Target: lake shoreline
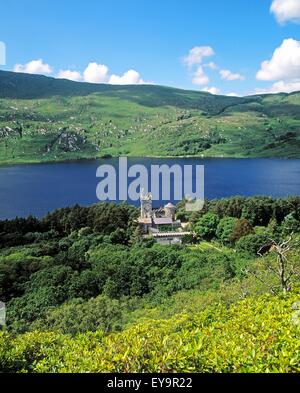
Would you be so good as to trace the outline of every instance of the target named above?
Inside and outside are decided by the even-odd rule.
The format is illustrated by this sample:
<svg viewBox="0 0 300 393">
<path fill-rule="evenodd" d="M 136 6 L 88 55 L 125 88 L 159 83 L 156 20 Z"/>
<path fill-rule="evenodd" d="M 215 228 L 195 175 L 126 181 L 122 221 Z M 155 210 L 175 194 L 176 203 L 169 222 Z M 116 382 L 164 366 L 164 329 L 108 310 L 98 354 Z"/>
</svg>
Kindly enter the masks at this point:
<svg viewBox="0 0 300 393">
<path fill-rule="evenodd" d="M 298 157 L 280 156 L 247 156 L 249 157 L 241 156 L 202 156 L 204 155 L 196 156 L 192 156 L 188 155 L 182 156 L 161 156 L 157 155 L 137 156 L 126 155 L 116 156 L 112 156 L 106 157 L 105 156 L 87 157 L 73 158 L 67 159 L 47 160 L 35 161 L 37 160 L 19 161 L 10 161 L 0 162 L 0 169 L 4 167 L 21 166 L 33 165 L 46 164 L 52 164 L 75 163 L 86 162 L 100 160 L 106 160 L 115 159 L 121 157 L 126 157 L 129 159 L 139 159 L 137 158 L 146 159 L 204 159 L 234 159 L 238 160 L 240 159 L 244 160 L 259 159 L 271 159 L 294 160 L 300 160 L 300 156 Z"/>
</svg>

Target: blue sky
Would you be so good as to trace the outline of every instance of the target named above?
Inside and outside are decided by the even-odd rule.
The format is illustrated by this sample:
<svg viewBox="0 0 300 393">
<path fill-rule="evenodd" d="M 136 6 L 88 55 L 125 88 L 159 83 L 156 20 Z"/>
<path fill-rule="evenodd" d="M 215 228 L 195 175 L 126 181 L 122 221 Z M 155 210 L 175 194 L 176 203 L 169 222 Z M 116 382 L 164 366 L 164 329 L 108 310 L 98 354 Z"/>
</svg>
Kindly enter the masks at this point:
<svg viewBox="0 0 300 393">
<path fill-rule="evenodd" d="M 149 82 L 189 89 L 204 90 L 222 94 L 235 93 L 243 95 L 259 91 L 287 91 L 300 90 L 300 0 L 120 0 L 88 0 L 82 1 L 60 0 L 11 0 L 1 4 L 0 40 L 6 44 L 6 65 L 0 69 L 29 72 L 89 81 L 112 83 L 140 83 Z M 265 66 L 261 67 L 262 61 L 266 61 Z"/>
</svg>

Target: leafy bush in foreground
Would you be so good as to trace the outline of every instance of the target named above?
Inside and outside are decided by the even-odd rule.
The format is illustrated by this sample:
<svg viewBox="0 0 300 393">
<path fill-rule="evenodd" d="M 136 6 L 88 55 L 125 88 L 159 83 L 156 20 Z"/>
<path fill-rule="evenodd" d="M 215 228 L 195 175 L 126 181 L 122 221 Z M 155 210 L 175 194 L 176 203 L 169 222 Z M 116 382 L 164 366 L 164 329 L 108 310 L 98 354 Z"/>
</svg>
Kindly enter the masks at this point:
<svg viewBox="0 0 300 393">
<path fill-rule="evenodd" d="M 78 332 L 96 331 L 100 329 L 106 332 L 114 330 L 120 330 L 124 322 L 125 316 L 135 304 L 134 300 L 128 301 L 130 300 L 125 299 L 121 301 L 116 299 L 111 299 L 103 295 L 101 295 L 96 298 L 92 298 L 87 301 L 77 298 L 73 299 L 69 302 L 65 303 L 61 306 L 48 311 L 44 319 L 38 319 L 31 325 L 31 330 L 56 331 L 64 333 L 73 334 L 80 333 Z"/>
<path fill-rule="evenodd" d="M 293 304 L 299 300 L 299 294 L 291 294 L 276 296 L 263 296 L 255 300 L 250 298 L 239 302 L 229 308 L 219 305 L 194 315 L 177 315 L 169 320 L 150 321 L 128 327 L 123 332 L 106 335 L 102 332 L 80 334 L 73 337 L 61 334 L 33 332 L 13 337 L 6 333 L 0 334 L 0 367 L 2 371 L 35 372 L 300 372 L 300 327 L 293 320 Z"/>
</svg>

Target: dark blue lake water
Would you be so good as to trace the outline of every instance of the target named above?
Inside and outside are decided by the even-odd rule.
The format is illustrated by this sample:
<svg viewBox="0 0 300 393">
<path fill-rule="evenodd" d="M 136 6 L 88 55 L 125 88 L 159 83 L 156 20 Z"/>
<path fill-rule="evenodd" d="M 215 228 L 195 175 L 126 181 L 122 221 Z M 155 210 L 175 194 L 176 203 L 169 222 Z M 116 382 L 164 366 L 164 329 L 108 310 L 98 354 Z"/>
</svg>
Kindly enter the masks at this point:
<svg viewBox="0 0 300 393">
<path fill-rule="evenodd" d="M 40 217 L 54 209 L 76 204 L 89 205 L 97 202 L 96 187 L 99 181 L 96 177 L 96 169 L 101 164 L 111 164 L 118 167 L 118 159 L 97 160 L 63 163 L 9 166 L 0 167 L 0 218 L 12 218 L 16 216 L 26 216 L 30 214 Z M 205 198 L 218 198 L 236 195 L 248 196 L 257 195 L 264 195 L 276 197 L 285 197 L 291 195 L 300 195 L 300 159 L 168 159 L 128 158 L 128 165 L 135 164 L 142 164 L 149 168 L 151 164 L 186 165 L 204 165 L 205 171 Z M 162 205 L 164 201 L 158 201 L 154 205 Z"/>
</svg>

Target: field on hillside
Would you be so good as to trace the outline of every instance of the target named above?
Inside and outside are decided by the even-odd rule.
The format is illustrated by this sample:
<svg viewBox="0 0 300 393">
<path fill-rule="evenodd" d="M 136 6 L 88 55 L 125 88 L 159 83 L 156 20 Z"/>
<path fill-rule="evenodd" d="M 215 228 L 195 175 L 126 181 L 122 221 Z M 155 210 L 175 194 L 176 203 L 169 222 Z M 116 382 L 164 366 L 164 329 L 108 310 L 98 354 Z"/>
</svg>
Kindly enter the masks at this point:
<svg viewBox="0 0 300 393">
<path fill-rule="evenodd" d="M 240 98 L 220 96 L 214 96 L 207 93 L 181 90 L 157 86 L 116 86 L 79 83 L 31 75 L 0 72 L 0 163 L 37 162 L 113 156 L 192 156 L 215 157 L 300 157 L 300 93 Z"/>
</svg>

